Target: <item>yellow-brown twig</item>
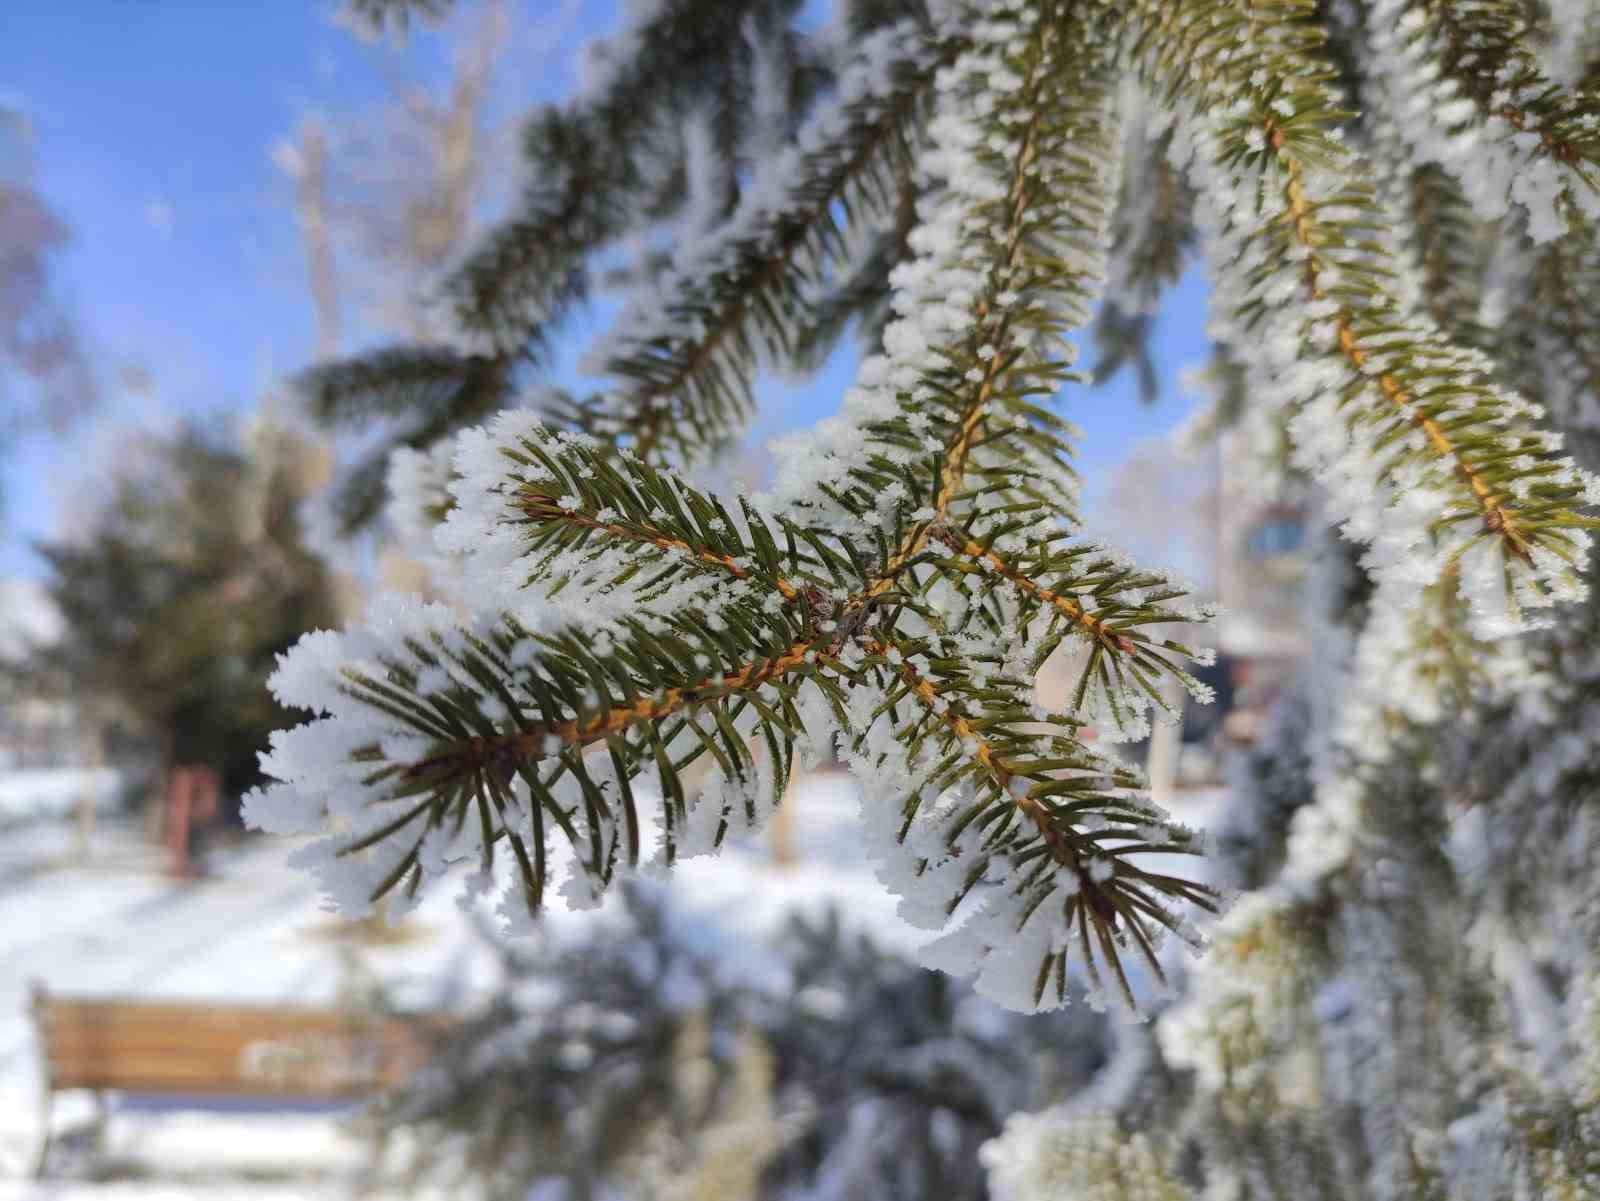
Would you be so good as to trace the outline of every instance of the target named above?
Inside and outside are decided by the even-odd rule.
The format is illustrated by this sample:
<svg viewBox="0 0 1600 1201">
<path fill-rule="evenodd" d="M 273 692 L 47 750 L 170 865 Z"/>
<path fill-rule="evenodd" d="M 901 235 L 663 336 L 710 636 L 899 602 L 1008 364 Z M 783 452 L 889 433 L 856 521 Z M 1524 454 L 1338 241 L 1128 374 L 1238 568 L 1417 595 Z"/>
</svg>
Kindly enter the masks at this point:
<svg viewBox="0 0 1600 1201">
<path fill-rule="evenodd" d="M 509 761 L 523 762 L 544 757 L 546 741 L 553 737 L 564 747 L 581 746 L 600 741 L 638 721 L 656 721 L 671 715 L 689 704 L 711 700 L 766 683 L 804 664 L 811 642 L 799 640 L 778 655 L 749 664 L 735 672 L 713 677 L 695 685 L 668 689 L 656 695 L 642 697 L 631 704 L 612 707 L 581 722 L 577 719 L 553 723 L 537 723 L 500 738 L 476 737 L 410 766 L 405 774 L 411 778 L 445 765 L 457 766 L 464 761 L 479 764 Z"/>
<path fill-rule="evenodd" d="M 1057 862 L 1074 870 L 1088 883 L 1092 883 L 1081 870 L 1081 857 L 1068 832 L 1056 824 L 1040 801 L 1025 793 L 1014 792 L 1011 786 L 1015 776 L 993 747 L 967 718 L 948 705 L 941 710 L 935 703 L 938 698 L 937 689 L 908 662 L 902 659 L 895 669 L 912 694 L 959 739 L 977 744 L 973 756 L 982 764 L 1004 793 L 1037 828 Z M 871 655 L 888 658 L 889 646 L 869 635 L 862 644 Z"/>
<path fill-rule="evenodd" d="M 908 563 L 925 547 L 931 529 L 944 519 L 964 481 L 967 459 L 980 432 L 1005 362 L 1005 356 L 997 354 L 987 362 L 981 382 L 945 452 L 944 467 L 931 518 L 913 525 L 861 598 L 866 603 L 892 589 Z M 1026 211 L 1027 169 L 1036 158 L 1040 116 L 1036 111 L 1025 131 L 1008 199 L 1011 209 L 1005 260 L 1007 270 L 1014 270 L 1021 262 L 1023 217 Z M 980 330 L 991 314 L 987 296 L 978 301 L 975 324 Z M 1010 313 L 1004 314 L 994 330 L 994 342 L 1003 342 L 1010 326 Z"/>
<path fill-rule="evenodd" d="M 517 506 L 531 518 L 540 521 L 559 521 L 576 527 L 607 532 L 616 537 L 657 546 L 662 549 L 686 554 L 704 563 L 722 568 L 735 578 L 745 580 L 753 578 L 732 557 L 706 548 L 693 546 L 685 541 L 648 526 L 606 522 L 578 513 L 562 509 L 553 498 L 537 492 L 525 492 Z M 785 579 L 779 577 L 773 586 L 788 601 L 795 601 L 801 590 Z"/>
<path fill-rule="evenodd" d="M 937 530 L 934 536 L 958 553 L 985 564 L 997 574 L 1010 581 L 1022 591 L 1061 612 L 1109 650 L 1129 654 L 1136 652 L 1136 643 L 1125 634 L 1108 627 L 1103 619 L 1087 611 L 1082 605 L 1038 583 L 1015 568 L 994 551 L 946 526 Z"/>
<path fill-rule="evenodd" d="M 1455 472 L 1469 488 L 1481 510 L 1486 529 L 1503 537 L 1514 555 L 1525 560 L 1530 558 L 1528 540 L 1516 520 L 1514 511 L 1506 508 L 1481 475 L 1463 458 L 1449 435 L 1438 423 L 1416 408 L 1416 401 L 1389 372 L 1381 372 L 1374 378 L 1380 390 L 1424 435 L 1440 457 L 1451 463 Z M 1285 150 L 1284 130 L 1270 119 L 1265 123 L 1268 140 L 1284 165 L 1286 176 L 1284 191 L 1295 236 L 1308 253 L 1306 271 L 1308 289 L 1314 301 L 1326 299 L 1317 261 L 1318 244 L 1311 206 L 1305 195 L 1301 163 Z M 1351 313 L 1341 305 L 1334 318 L 1339 349 L 1358 373 L 1363 375 L 1370 356 L 1359 344 Z"/>
</svg>

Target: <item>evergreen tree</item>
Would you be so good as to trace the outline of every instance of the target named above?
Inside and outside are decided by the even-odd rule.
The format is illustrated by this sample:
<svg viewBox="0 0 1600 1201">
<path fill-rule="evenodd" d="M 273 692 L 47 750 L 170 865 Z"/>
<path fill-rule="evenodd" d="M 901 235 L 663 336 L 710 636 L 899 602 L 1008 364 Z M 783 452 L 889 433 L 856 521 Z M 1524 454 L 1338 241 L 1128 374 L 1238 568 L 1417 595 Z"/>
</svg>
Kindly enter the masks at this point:
<svg viewBox="0 0 1600 1201">
<path fill-rule="evenodd" d="M 1085 538 L 1074 519 L 1069 427 L 1046 403 L 1073 375 L 1070 335 L 1094 313 L 1111 358 L 1137 359 L 1153 299 L 1194 246 L 1210 268 L 1223 409 L 1314 487 L 1343 541 L 1330 551 L 1319 674 L 1308 685 L 1300 774 L 1284 764 L 1229 876 L 1248 889 L 1151 1042 L 1135 1038 L 1096 1104 L 1018 1126 L 995 1149 L 997 1187 L 1047 1197 L 1091 1172 L 1105 1196 L 1314 1196 L 1469 1195 L 1491 1165 L 1504 1197 L 1593 1188 L 1592 952 L 1588 817 L 1594 615 L 1585 580 L 1597 504 L 1592 293 L 1600 183 L 1596 23 L 1587 4 L 1501 0 L 910 0 L 848 4 L 826 37 L 802 38 L 790 4 L 656 0 L 592 56 L 582 96 L 529 122 L 523 207 L 453 277 L 458 345 L 388 349 L 306 378 L 321 412 L 401 414 L 416 422 L 391 475 L 401 520 L 458 561 L 471 619 L 390 597 L 353 630 L 307 637 L 273 677 L 278 698 L 318 716 L 274 741 L 249 815 L 266 829 L 327 834 L 297 856 L 349 912 L 420 891 L 464 859 L 507 886 L 502 911 L 514 925 L 537 913 L 560 866 L 568 903 L 588 905 L 633 864 L 707 852 L 766 819 L 793 763 L 838 746 L 859 776 L 863 830 L 909 920 L 947 932 L 923 957 L 1022 1009 L 1062 1004 L 1076 975 L 1134 1001 L 1133 959 L 1163 979 L 1162 931 L 1199 941 L 1189 918 L 1217 896 L 1154 858 L 1201 848 L 1101 745 L 1142 733 L 1167 681 L 1203 656 L 1161 634 L 1162 624 L 1203 618 L 1179 584 Z M 869 350 L 838 418 L 780 447 L 778 483 L 758 496 L 717 497 L 691 474 L 741 432 L 760 367 L 806 365 L 850 327 Z M 589 359 L 613 384 L 589 397 L 522 390 L 601 264 L 643 246 L 626 312 Z M 1035 702 L 1033 673 L 1061 645 L 1075 651 L 1081 683 L 1061 713 Z M 1124 1128 L 1160 1118 L 1160 1137 L 1123 1145 Z M 520 395 L 525 404 L 442 441 Z"/>
<path fill-rule="evenodd" d="M 163 768 L 195 764 L 217 770 L 230 797 L 259 781 L 254 750 L 284 718 L 267 697 L 263 683 L 275 660 L 305 628 L 331 619 L 334 609 L 323 566 L 301 543 L 296 508 L 315 480 L 294 439 L 263 422 L 241 450 L 195 427 L 153 442 L 123 462 L 93 527 L 84 537 L 39 548 L 51 570 L 48 591 L 63 620 L 63 637 L 35 657 L 32 668 L 96 718 L 158 746 Z"/>
<path fill-rule="evenodd" d="M 1222 878 L 1245 890 L 1157 1028 L 1157 1045 L 1132 1044 L 1112 1072 L 1144 1085 L 1015 1122 L 989 1152 L 997 1194 L 1008 1201 L 1052 1198 L 1081 1179 L 1082 1155 L 1111 1163 L 1137 1129 L 1165 1132 L 1149 1159 L 1115 1177 L 1105 1197 L 1356 1198 L 1590 1198 L 1600 1195 L 1596 1001 L 1593 768 L 1600 745 L 1592 648 L 1600 627 L 1592 594 L 1552 614 L 1528 635 L 1473 630 L 1452 570 L 1406 603 L 1330 529 L 1308 591 L 1316 654 L 1235 780 L 1217 851 Z M 1600 465 L 1600 380 L 1588 355 L 1595 257 L 1592 199 L 1571 177 L 1593 178 L 1595 15 L 1592 5 L 1429 4 L 1376 1 L 1327 6 L 1328 52 L 1350 111 L 1343 141 L 1371 158 L 1372 185 L 1389 231 L 1390 271 L 1416 310 L 1459 344 L 1482 352 L 1494 380 L 1542 402 L 1546 436 L 1589 470 Z M 1227 419 L 1252 422 L 1265 386 L 1252 383 Z M 1311 472 L 1333 522 L 1345 513 L 1327 476 Z"/>
</svg>

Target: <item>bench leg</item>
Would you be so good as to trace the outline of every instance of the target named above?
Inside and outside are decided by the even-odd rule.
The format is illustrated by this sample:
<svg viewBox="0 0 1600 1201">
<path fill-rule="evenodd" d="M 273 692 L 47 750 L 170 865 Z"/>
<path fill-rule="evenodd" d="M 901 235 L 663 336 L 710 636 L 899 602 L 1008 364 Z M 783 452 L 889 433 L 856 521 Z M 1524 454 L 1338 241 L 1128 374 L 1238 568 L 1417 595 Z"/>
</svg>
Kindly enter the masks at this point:
<svg viewBox="0 0 1600 1201">
<path fill-rule="evenodd" d="M 44 1179 L 47 1173 L 52 1135 L 51 1123 L 53 1092 L 47 1088 L 43 1094 L 43 1100 L 41 1108 L 41 1133 L 33 1171 L 33 1179 Z"/>
<path fill-rule="evenodd" d="M 94 1094 L 95 1102 L 95 1117 L 93 1126 L 92 1141 L 93 1154 L 103 1156 L 107 1150 L 110 1109 L 106 1091 L 97 1089 Z"/>
<path fill-rule="evenodd" d="M 43 1095 L 40 1120 L 41 1132 L 34 1163 L 33 1178 L 42 1180 L 48 1174 L 50 1152 L 53 1145 L 53 1090 L 46 1090 Z M 94 1094 L 96 1114 L 92 1124 L 92 1149 L 94 1154 L 103 1155 L 107 1149 L 110 1109 L 106 1093 L 97 1089 Z"/>
</svg>

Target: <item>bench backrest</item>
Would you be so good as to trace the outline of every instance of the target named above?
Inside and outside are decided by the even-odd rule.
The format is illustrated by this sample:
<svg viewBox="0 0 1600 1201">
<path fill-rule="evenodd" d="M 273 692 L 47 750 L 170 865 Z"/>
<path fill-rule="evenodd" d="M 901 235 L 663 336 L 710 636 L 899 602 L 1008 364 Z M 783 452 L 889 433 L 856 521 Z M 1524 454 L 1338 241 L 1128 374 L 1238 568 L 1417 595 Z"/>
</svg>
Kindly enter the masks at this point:
<svg viewBox="0 0 1600 1201">
<path fill-rule="evenodd" d="M 337 1010 L 246 1005 L 217 1005 L 58 997 L 36 990 L 33 1010 L 39 1027 L 49 1089 L 85 1088 L 150 1093 L 331 1099 L 357 1097 L 400 1083 L 428 1057 L 428 1032 L 443 1027 L 438 1016 L 409 1020 L 353 1014 Z"/>
</svg>

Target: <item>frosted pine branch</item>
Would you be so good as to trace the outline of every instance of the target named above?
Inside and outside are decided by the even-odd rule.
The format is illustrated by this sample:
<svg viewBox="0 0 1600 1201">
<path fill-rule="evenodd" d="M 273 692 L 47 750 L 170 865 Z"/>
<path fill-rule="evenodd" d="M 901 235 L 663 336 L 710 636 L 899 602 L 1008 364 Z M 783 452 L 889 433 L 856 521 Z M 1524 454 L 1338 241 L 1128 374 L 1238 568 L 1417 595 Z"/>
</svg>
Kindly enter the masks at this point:
<svg viewBox="0 0 1600 1201">
<path fill-rule="evenodd" d="M 1316 52 L 1324 36 L 1299 0 L 1270 0 L 1213 23 L 1202 6 L 1182 17 L 1152 4 L 1146 8 L 1152 68 L 1184 80 L 1206 116 L 1180 118 L 1180 129 L 1200 196 L 1201 227 L 1217 276 L 1218 333 L 1237 348 L 1259 343 L 1253 374 L 1263 392 L 1291 411 L 1295 462 L 1326 486 L 1348 536 L 1371 545 L 1366 561 L 1377 579 L 1406 577 L 1419 587 L 1457 563 L 1474 630 L 1490 640 L 1535 624 L 1529 612 L 1583 594 L 1580 572 L 1594 519 L 1580 512 L 1600 501 L 1600 485 L 1555 451 L 1556 444 L 1533 424 L 1541 409 L 1496 384 L 1491 360 L 1456 344 L 1397 300 L 1379 235 L 1386 223 L 1361 165 L 1334 135 L 1340 111 L 1327 83 L 1331 69 Z M 1213 66 L 1212 41 L 1241 34 L 1248 52 Z"/>
<path fill-rule="evenodd" d="M 616 392 L 592 398 L 569 414 L 576 426 L 625 445 L 647 458 L 669 451 L 680 460 L 702 456 L 738 431 L 751 409 L 753 378 L 760 363 L 790 354 L 810 296 L 844 268 L 852 246 L 838 213 L 850 213 L 849 229 L 892 211 L 914 153 L 935 71 L 960 45 L 955 40 L 939 40 L 910 21 L 869 34 L 840 73 L 835 92 L 800 127 L 793 146 L 760 163 L 732 216 L 709 230 L 680 239 L 665 278 L 648 284 L 634 297 L 615 330 L 587 353 L 592 372 L 628 381 Z"/>
<path fill-rule="evenodd" d="M 1196 1196 L 1181 1179 L 1166 1149 L 1153 1146 L 1147 1133 L 1122 1130 L 1113 1116 L 1105 1113 L 1055 1114 L 1048 1112 L 1036 1115 L 1019 1114 L 1008 1121 L 1003 1135 L 983 1148 L 983 1158 L 990 1168 L 990 1181 L 997 1201 L 1046 1201 L 1067 1195 L 1079 1201 L 1191 1201 Z"/>
<path fill-rule="evenodd" d="M 591 905 L 629 871 L 712 851 L 767 819 L 794 764 L 837 749 L 858 776 L 866 841 L 908 919 L 941 933 L 924 958 L 1023 1010 L 1063 1003 L 1075 978 L 1133 1003 L 1164 979 L 1163 934 L 1200 944 L 1192 919 L 1220 899 L 1156 857 L 1198 853 L 1202 841 L 1152 806 L 1139 778 L 1092 742 L 1145 733 L 1174 679 L 1205 700 L 1189 668 L 1207 658 L 1170 629 L 1211 617 L 1182 584 L 1082 536 L 1068 423 L 1051 407 L 1112 276 L 1116 311 L 1138 316 L 1182 264 L 1192 229 L 1215 275 L 1213 332 L 1224 348 L 1231 406 L 1253 425 L 1288 435 L 1292 467 L 1318 482 L 1373 579 L 1372 610 L 1345 683 L 1345 718 L 1290 840 L 1285 907 L 1308 904 L 1359 863 L 1374 779 L 1392 736 L 1531 680 L 1520 637 L 1582 594 L 1600 485 L 1574 465 L 1531 394 L 1572 415 L 1592 396 L 1585 307 L 1541 318 L 1520 342 L 1498 330 L 1495 312 L 1536 310 L 1588 291 L 1595 257 L 1587 229 L 1504 251 L 1479 277 L 1466 250 L 1481 230 L 1452 161 L 1429 159 L 1381 78 L 1386 55 L 1446 59 L 1475 116 L 1528 181 L 1506 183 L 1542 235 L 1584 216 L 1586 101 L 1517 85 L 1498 98 L 1454 30 L 1464 14 L 1424 5 L 1351 81 L 1384 101 L 1357 127 L 1311 0 L 941 2 L 910 24 L 877 24 L 795 122 L 795 143 L 741 167 L 696 84 L 661 73 L 671 30 L 705 52 L 706 80 L 732 88 L 788 68 L 742 20 L 719 43 L 714 4 L 677 0 L 642 9 L 622 42 L 642 56 L 637 74 L 608 59 L 596 92 L 530 127 L 530 144 L 550 166 L 516 220 L 457 279 L 487 354 L 402 356 L 324 378 L 335 409 L 411 388 L 435 444 L 473 407 L 504 404 L 512 368 L 537 362 L 548 321 L 579 293 L 598 247 L 672 217 L 686 236 L 647 255 L 644 287 L 595 360 L 619 385 L 599 398 L 475 420 L 445 452 L 396 460 L 392 479 L 410 535 L 435 522 L 440 567 L 459 567 L 470 617 L 385 599 L 351 632 L 307 636 L 273 681 L 280 699 L 317 716 L 274 742 L 249 818 L 268 829 L 323 835 L 299 856 L 350 910 L 432 888 L 457 864 L 475 866 L 474 890 L 498 875 L 506 914 L 525 923 L 559 886 L 569 904 Z M 736 500 L 691 486 L 671 465 L 701 457 L 740 431 L 758 368 L 802 363 L 839 330 L 843 311 L 867 313 L 875 341 L 836 417 L 775 447 L 776 484 Z M 1071 651 L 1076 687 L 1058 712 L 1037 702 L 1034 677 L 1057 651 Z M 652 121 L 697 120 L 690 161 L 644 153 Z M 1121 117 L 1130 74 L 1152 95 L 1134 123 Z M 1340 29 L 1390 10 L 1343 7 Z"/>
<path fill-rule="evenodd" d="M 569 106 L 545 109 L 529 121 L 523 136 L 530 152 L 542 159 L 545 171 L 528 179 L 518 211 L 492 234 L 445 285 L 463 328 L 507 356 L 542 351 L 561 316 L 587 292 L 587 257 L 627 231 L 660 185 L 648 146 L 659 122 L 687 112 L 750 67 L 751 47 L 734 36 L 745 19 L 766 27 L 782 20 L 783 0 L 668 0 L 642 7 L 618 40 L 591 43 L 586 60 L 587 85 Z"/>
<path fill-rule="evenodd" d="M 491 864 L 497 846 L 509 847 L 527 903 L 539 907 L 558 840 L 576 867 L 570 897 L 586 902 L 640 856 L 642 831 L 654 822 L 664 862 L 758 823 L 778 793 L 808 713 L 831 712 L 863 777 L 889 880 L 948 920 L 970 893 L 978 907 L 939 948 L 940 962 L 978 964 L 981 987 L 1016 1006 L 1064 1001 L 1069 937 L 1089 963 L 1107 963 L 1131 1004 L 1120 948 L 1132 947 L 1159 977 L 1156 936 L 1168 928 L 1195 939 L 1181 907 L 1215 903 L 1205 887 L 1148 869 L 1133 854 L 1194 852 L 1192 837 L 1139 797 L 1135 779 L 1077 739 L 1081 717 L 1044 714 L 1031 700 L 1031 671 L 1068 632 L 1094 644 L 1077 707 L 1092 696 L 1124 722 L 1150 703 L 1158 673 L 1178 671 L 1192 652 L 1143 628 L 1193 615 L 1165 606 L 1182 592 L 1094 551 L 1061 547 L 1060 515 L 1026 479 L 1065 476 L 1059 426 L 1033 402 L 1061 373 L 1044 354 L 1068 326 L 1082 323 L 1099 273 L 1112 173 L 1059 148 L 1111 144 L 1103 51 L 1088 55 L 1053 21 L 995 21 L 973 30 L 979 46 L 940 76 L 936 117 L 946 182 L 913 240 L 927 257 L 906 279 L 968 309 L 931 323 L 914 307 L 887 336 L 903 363 L 864 368 L 882 381 L 882 417 L 865 421 L 853 454 L 826 459 L 840 482 L 831 502 L 853 515 L 848 525 L 782 495 L 739 506 L 737 513 L 628 454 L 515 413 L 459 440 L 441 546 L 463 557 L 477 596 L 507 611 L 474 632 L 388 611 L 357 640 L 312 640 L 276 677 L 281 699 L 329 714 L 276 748 L 270 768 L 285 784 L 251 801 L 255 821 L 295 829 L 323 810 L 360 820 L 320 846 L 332 892 L 361 903 L 396 888 L 413 895 L 460 854 Z M 316 738 L 342 746 L 364 774 L 319 779 L 295 748 Z M 980 87 L 1006 78 L 995 108 L 1018 113 L 1005 141 L 988 135 L 968 116 Z M 973 561 L 1017 592 L 1009 622 L 989 619 Z M 639 813 L 633 779 L 650 777 L 661 809 L 648 821 Z M 684 770 L 704 756 L 713 773 L 698 795 L 686 791 Z M 958 566 L 945 545 L 982 548 Z M 1006 471 L 1010 444 L 1032 468 Z M 987 281 L 980 265 L 997 256 L 1003 271 Z"/>
<path fill-rule="evenodd" d="M 1546 242 L 1565 232 L 1574 220 L 1588 224 L 1600 217 L 1600 102 L 1588 94 L 1557 89 L 1540 69 L 1524 7 L 1508 0 L 1464 0 L 1447 4 L 1420 0 L 1372 0 L 1366 18 L 1372 68 L 1382 99 L 1419 162 L 1437 162 L 1455 177 L 1482 218 L 1498 219 L 1514 204 L 1525 213 L 1529 231 L 1536 242 Z"/>
</svg>

